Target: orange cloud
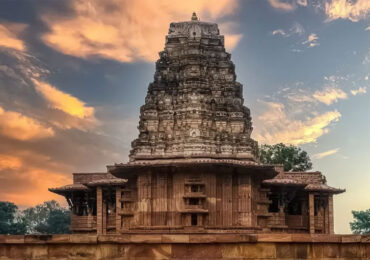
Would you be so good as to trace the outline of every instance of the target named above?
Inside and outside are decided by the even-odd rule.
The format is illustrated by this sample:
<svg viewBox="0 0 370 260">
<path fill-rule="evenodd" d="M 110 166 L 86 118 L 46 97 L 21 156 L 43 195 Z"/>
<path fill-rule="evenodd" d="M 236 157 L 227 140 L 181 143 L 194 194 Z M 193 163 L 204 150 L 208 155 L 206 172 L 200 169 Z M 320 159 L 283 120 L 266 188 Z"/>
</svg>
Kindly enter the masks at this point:
<svg viewBox="0 0 370 260">
<path fill-rule="evenodd" d="M 235 11 L 238 5 L 238 0 L 189 0 L 185 2 L 180 0 L 162 0 L 154 1 L 150 0 L 120 1 L 116 0 L 102 1 L 95 0 L 88 3 L 82 0 L 72 1 L 73 17 L 57 17 L 46 13 L 42 18 L 50 28 L 50 31 L 41 37 L 46 44 L 62 53 L 83 58 L 90 58 L 97 57 L 116 60 L 123 62 L 130 62 L 138 60 L 151 61 L 158 59 L 158 52 L 163 49 L 165 38 L 170 22 L 182 20 L 189 20 L 192 12 L 196 11 L 201 19 L 214 19 L 230 14 Z M 228 48 L 235 47 L 241 36 L 232 34 L 228 31 L 224 31 Z"/>
<path fill-rule="evenodd" d="M 26 167 L 21 170 L 14 171 L 11 176 L 7 176 L 6 180 L 4 176 L 0 177 L 1 182 L 13 187 L 8 191 L 8 187 L 4 187 L 4 184 L 0 184 L 0 196 L 2 201 L 10 201 L 18 205 L 27 206 L 31 206 L 42 203 L 45 201 L 54 199 L 66 205 L 66 203 L 64 198 L 48 191 L 48 188 L 56 186 L 62 186 L 70 183 L 73 181 L 63 173 L 54 172 L 43 169 L 31 168 Z M 21 189 L 17 190 L 17 185 L 19 185 Z"/>
<path fill-rule="evenodd" d="M 361 87 L 357 89 L 355 89 L 350 91 L 352 95 L 357 96 L 355 95 L 366 94 L 367 92 L 367 87 Z"/>
<path fill-rule="evenodd" d="M 45 138 L 49 137 L 54 136 L 54 132 L 52 128 L 44 126 L 37 120 L 26 116 L 20 113 L 11 111 L 6 111 L 0 106 L 0 134 L 11 138 L 20 140 L 25 141 L 25 140 Z"/>
<path fill-rule="evenodd" d="M 7 155 L 4 155 L 0 154 L 0 170 L 7 169 L 18 169 L 20 168 L 22 164 L 20 159 L 16 157 Z"/>
<path fill-rule="evenodd" d="M 354 22 L 356 22 L 367 17 L 370 11 L 370 0 L 359 0 L 355 1 L 341 0 L 332 0 L 325 3 L 325 11 L 328 17 L 328 20 L 331 21 L 337 19 L 348 19 Z"/>
<path fill-rule="evenodd" d="M 345 99 L 347 98 L 347 94 L 342 90 L 338 88 L 332 87 L 326 87 L 324 90 L 320 91 L 316 91 L 313 95 L 314 98 L 319 101 L 327 105 L 329 105 L 336 102 L 340 99 Z"/>
<path fill-rule="evenodd" d="M 72 116 L 77 117 L 83 119 L 94 118 L 94 108 L 86 106 L 84 102 L 73 96 L 67 93 L 62 92 L 53 86 L 45 82 L 40 81 L 33 79 L 36 89 L 47 101 L 52 108 L 58 109 Z"/>
<path fill-rule="evenodd" d="M 25 48 L 24 42 L 20 39 L 18 38 L 17 34 L 21 31 L 23 31 L 26 26 L 27 25 L 21 24 L 13 24 L 10 23 L 6 24 L 0 24 L 0 47 L 3 47 L 15 49 L 21 51 L 23 51 Z"/>
<path fill-rule="evenodd" d="M 256 128 L 257 131 L 254 135 L 256 139 L 262 143 L 267 144 L 284 143 L 296 145 L 315 142 L 320 137 L 328 132 L 328 126 L 332 123 L 338 121 L 341 115 L 338 111 L 330 111 L 312 118 L 308 118 L 305 120 L 294 120 L 289 118 L 286 114 L 284 105 L 280 103 L 267 102 L 268 110 L 258 117 L 258 121 L 261 122 L 261 127 Z"/>
<path fill-rule="evenodd" d="M 19 205 L 26 206 L 30 206 L 41 203 L 47 200 L 56 199 L 65 205 L 65 200 L 61 197 L 48 191 L 49 187 L 66 185 L 71 182 L 70 176 L 66 174 L 67 168 L 61 164 L 56 164 L 48 158 L 33 152 L 19 151 L 14 153 L 11 150 L 12 154 L 0 154 L 0 200 L 5 201 L 10 201 Z"/>
</svg>

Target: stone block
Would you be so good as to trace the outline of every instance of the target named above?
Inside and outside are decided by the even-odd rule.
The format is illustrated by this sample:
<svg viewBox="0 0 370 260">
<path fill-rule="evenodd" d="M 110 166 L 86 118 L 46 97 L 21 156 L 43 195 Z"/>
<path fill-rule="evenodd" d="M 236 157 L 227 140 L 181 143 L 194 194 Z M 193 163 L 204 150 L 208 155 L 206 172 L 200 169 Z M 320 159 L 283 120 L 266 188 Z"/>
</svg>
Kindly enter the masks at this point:
<svg viewBox="0 0 370 260">
<path fill-rule="evenodd" d="M 204 258 L 213 259 L 218 259 L 223 257 L 222 250 L 221 246 L 220 246 L 216 244 L 172 244 L 172 257 L 175 259 L 206 259 Z"/>
<path fill-rule="evenodd" d="M 144 244 L 132 244 L 127 246 L 125 249 L 124 259 L 154 259 L 152 260 L 161 259 L 171 259 L 171 245 L 165 244 L 158 244 L 154 245 Z"/>
<path fill-rule="evenodd" d="M 363 245 L 364 251 L 365 256 L 370 259 L 370 243 L 367 243 Z"/>
<path fill-rule="evenodd" d="M 72 235 L 68 234 L 63 234 L 59 235 L 53 235 L 51 239 L 47 241 L 47 243 L 51 244 L 58 243 L 56 244 L 65 243 L 70 243 L 71 240 L 70 237 Z"/>
<path fill-rule="evenodd" d="M 310 248 L 309 244 L 305 243 L 277 243 L 276 246 L 276 256 L 278 259 L 281 258 L 302 259 L 307 259 L 310 254 Z"/>
<path fill-rule="evenodd" d="M 24 244 L 24 236 L 22 235 L 2 235 L 0 239 L 1 243 L 8 244 Z"/>
<path fill-rule="evenodd" d="M 361 239 L 361 242 L 364 243 L 370 243 L 370 235 L 363 235 Z"/>
<path fill-rule="evenodd" d="M 129 243 L 130 241 L 130 235 L 99 235 L 97 238 L 98 243 Z"/>
<path fill-rule="evenodd" d="M 36 244 L 44 244 L 52 240 L 53 238 L 53 236 L 51 235 L 27 235 L 25 236 L 24 237 L 24 241 L 27 245 L 27 243 Z"/>
<path fill-rule="evenodd" d="M 353 243 L 360 242 L 361 240 L 361 235 L 342 235 L 341 238 L 341 242 L 344 243 Z"/>
<path fill-rule="evenodd" d="M 74 235 L 70 235 L 70 243 L 82 244 L 86 244 L 97 243 L 97 235 L 82 234 L 76 235 L 78 234 L 72 234 Z"/>
<path fill-rule="evenodd" d="M 132 234 L 134 235 L 130 235 L 130 242 L 135 243 L 161 243 L 162 239 L 161 234 L 150 234 L 146 235 L 136 234 Z"/>
<path fill-rule="evenodd" d="M 313 234 L 309 236 L 311 236 L 312 242 L 317 243 L 340 243 L 342 240 L 342 236 L 338 235 L 334 235 L 318 234 Z"/>
<path fill-rule="evenodd" d="M 340 257 L 345 258 L 361 258 L 363 255 L 363 253 L 361 249 L 360 244 L 356 243 L 357 244 L 348 243 L 346 244 L 340 244 Z"/>
<path fill-rule="evenodd" d="M 290 234 L 258 234 L 257 237 L 258 242 L 291 242 L 292 240 L 292 235 Z"/>
<path fill-rule="evenodd" d="M 226 259 L 232 258 L 233 259 L 276 259 L 276 244 L 272 243 L 258 243 L 254 244 L 250 243 L 239 243 L 237 244 L 221 244 L 222 252 L 222 257 Z"/>
<path fill-rule="evenodd" d="M 162 235 L 162 243 L 189 243 L 190 241 L 189 235 L 185 234 L 179 234 L 177 235 Z"/>
</svg>

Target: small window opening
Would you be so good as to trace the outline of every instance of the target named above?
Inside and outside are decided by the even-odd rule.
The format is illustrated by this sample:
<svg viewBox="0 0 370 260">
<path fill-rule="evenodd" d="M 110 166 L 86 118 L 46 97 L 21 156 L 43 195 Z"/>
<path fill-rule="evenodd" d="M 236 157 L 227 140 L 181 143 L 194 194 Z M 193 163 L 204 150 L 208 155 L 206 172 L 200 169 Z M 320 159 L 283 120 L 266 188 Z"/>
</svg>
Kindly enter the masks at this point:
<svg viewBox="0 0 370 260">
<path fill-rule="evenodd" d="M 194 198 L 190 198 L 189 201 L 189 205 L 199 205 L 199 199 Z"/>
<path fill-rule="evenodd" d="M 191 226 L 197 226 L 198 224 L 197 214 L 191 214 Z"/>
<path fill-rule="evenodd" d="M 271 198 L 272 203 L 269 206 L 268 212 L 279 212 L 279 202 L 278 198 Z"/>
<path fill-rule="evenodd" d="M 292 200 L 292 202 L 288 204 L 287 210 L 289 215 L 302 215 L 302 209 L 301 211 L 302 207 L 301 202 L 299 201 L 294 200 L 293 202 Z"/>
<path fill-rule="evenodd" d="M 191 185 L 191 192 L 200 192 L 200 186 L 198 185 Z"/>
</svg>

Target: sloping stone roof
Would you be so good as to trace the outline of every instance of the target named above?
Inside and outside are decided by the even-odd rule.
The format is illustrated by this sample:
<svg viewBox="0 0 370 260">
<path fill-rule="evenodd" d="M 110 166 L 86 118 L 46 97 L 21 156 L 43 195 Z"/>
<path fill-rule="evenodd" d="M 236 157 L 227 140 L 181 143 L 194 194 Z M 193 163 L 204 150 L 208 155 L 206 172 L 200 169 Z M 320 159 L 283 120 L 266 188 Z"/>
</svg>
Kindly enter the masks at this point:
<svg viewBox="0 0 370 260">
<path fill-rule="evenodd" d="M 88 190 L 88 187 L 84 185 L 79 183 L 74 183 L 76 184 L 69 184 L 64 186 L 52 188 L 47 189 L 50 191 L 58 194 L 75 191 L 84 191 Z"/>
<path fill-rule="evenodd" d="M 267 179 L 262 182 L 267 185 L 286 186 L 303 186 L 305 191 L 318 191 L 334 193 L 340 193 L 345 192 L 345 190 L 332 187 L 327 185 L 324 177 L 321 172 L 315 171 L 317 172 L 282 172 L 272 179 Z"/>
<path fill-rule="evenodd" d="M 91 187 L 96 186 L 116 186 L 123 185 L 128 181 L 125 179 L 115 178 L 113 179 L 104 179 L 92 181 L 86 184 L 86 185 Z"/>
</svg>

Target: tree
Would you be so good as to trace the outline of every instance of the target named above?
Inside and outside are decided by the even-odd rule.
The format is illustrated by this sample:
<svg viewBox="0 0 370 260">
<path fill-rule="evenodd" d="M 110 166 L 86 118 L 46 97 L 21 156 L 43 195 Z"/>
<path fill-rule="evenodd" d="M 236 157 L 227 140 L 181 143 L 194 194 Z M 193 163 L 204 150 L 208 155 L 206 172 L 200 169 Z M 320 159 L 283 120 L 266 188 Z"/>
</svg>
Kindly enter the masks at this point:
<svg viewBox="0 0 370 260">
<path fill-rule="evenodd" d="M 0 202 L 0 234 L 24 234 L 26 231 L 26 225 L 23 218 L 19 215 L 18 207 L 14 204 L 10 202 Z"/>
<path fill-rule="evenodd" d="M 370 209 L 369 209 L 365 211 L 352 211 L 354 221 L 350 223 L 350 227 L 353 233 L 356 234 L 370 234 Z"/>
<path fill-rule="evenodd" d="M 70 211 L 60 206 L 58 202 L 51 200 L 43 203 L 27 209 L 23 211 L 24 217 L 27 224 L 27 233 L 35 234 L 56 234 L 69 233 L 70 215 Z"/>
<path fill-rule="evenodd" d="M 261 162 L 265 164 L 280 164 L 284 165 L 284 171 L 304 171 L 308 170 L 312 168 L 312 164 L 310 158 L 307 153 L 307 152 L 298 147 L 291 145 L 288 146 L 282 143 L 272 145 L 264 145 L 260 146 L 259 153 L 259 157 Z"/>
</svg>

